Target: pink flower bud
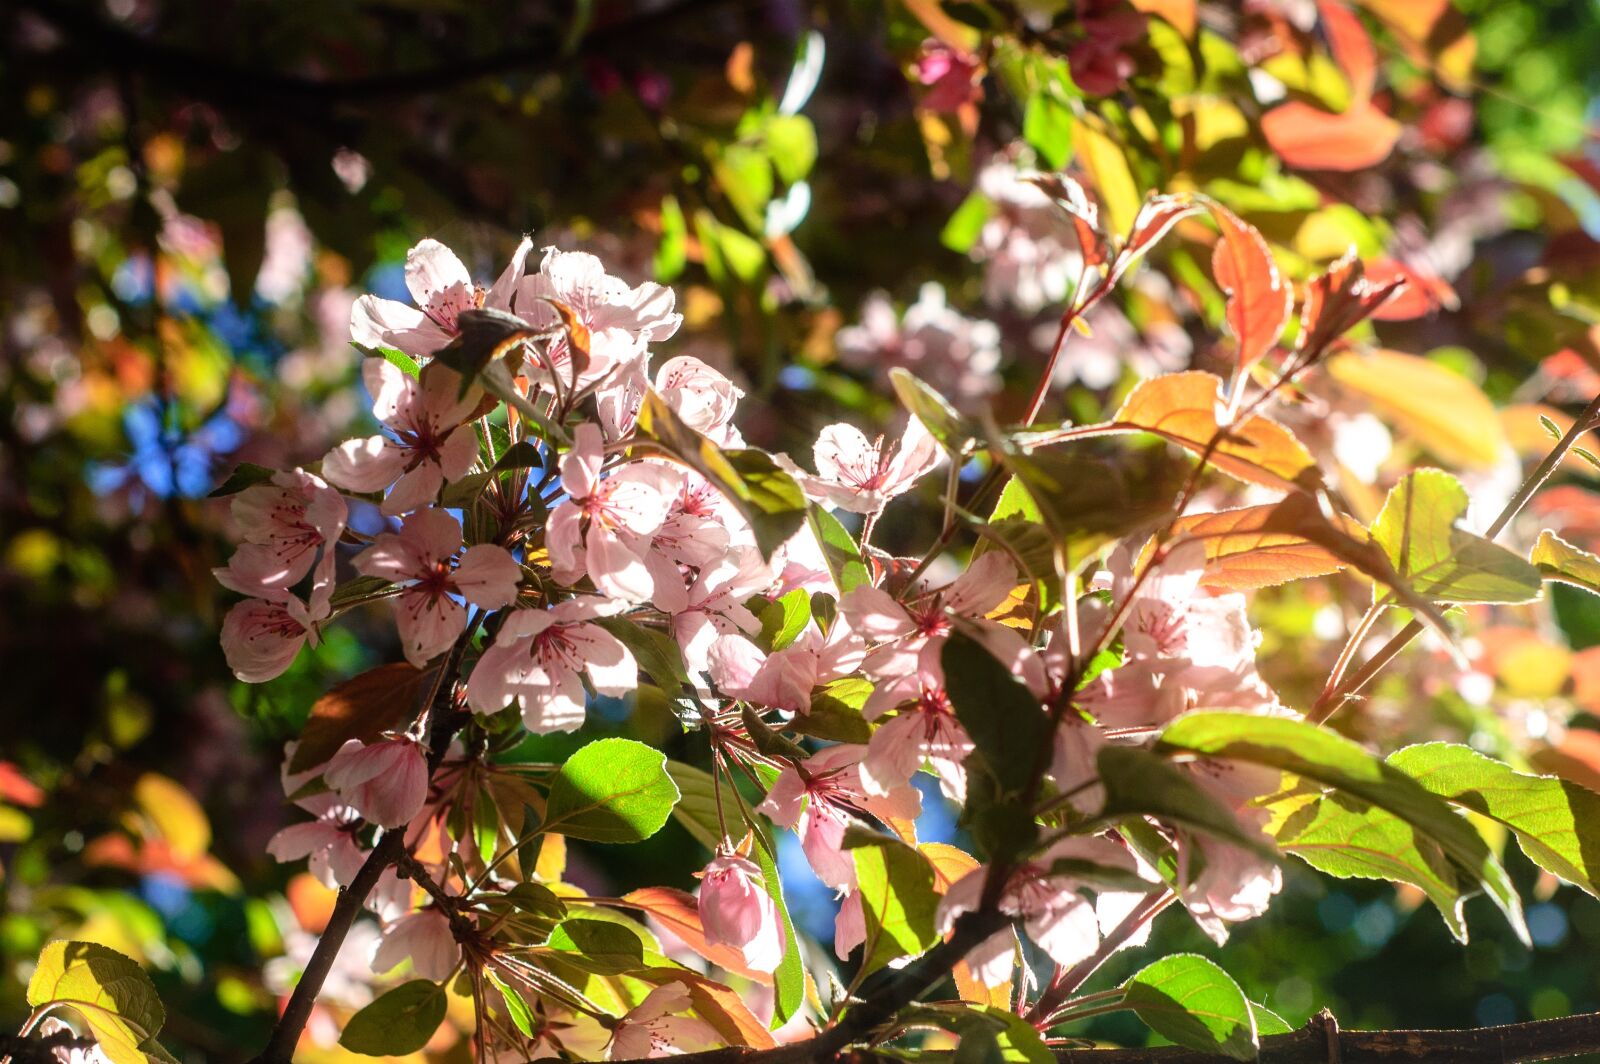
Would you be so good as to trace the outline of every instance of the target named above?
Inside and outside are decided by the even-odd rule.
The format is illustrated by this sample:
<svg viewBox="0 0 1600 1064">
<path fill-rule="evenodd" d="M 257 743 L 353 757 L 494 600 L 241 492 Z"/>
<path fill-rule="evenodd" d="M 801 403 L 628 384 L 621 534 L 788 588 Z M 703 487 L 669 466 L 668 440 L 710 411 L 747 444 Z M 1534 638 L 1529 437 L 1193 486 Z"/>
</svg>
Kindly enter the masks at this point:
<svg viewBox="0 0 1600 1064">
<path fill-rule="evenodd" d="M 331 759 L 323 775 L 327 784 L 368 821 L 386 828 L 396 828 L 405 825 L 421 811 L 427 797 L 428 773 L 426 759 L 420 746 L 411 739 L 382 741 L 364 746 L 357 740 L 349 740 Z"/>
<path fill-rule="evenodd" d="M 760 868 L 750 860 L 733 854 L 715 857 L 701 874 L 702 884 L 699 895 L 699 912 L 708 943 L 733 946 L 742 952 L 747 965 L 756 971 L 773 972 L 780 962 L 786 948 L 786 936 L 774 903 L 766 890 Z"/>
</svg>

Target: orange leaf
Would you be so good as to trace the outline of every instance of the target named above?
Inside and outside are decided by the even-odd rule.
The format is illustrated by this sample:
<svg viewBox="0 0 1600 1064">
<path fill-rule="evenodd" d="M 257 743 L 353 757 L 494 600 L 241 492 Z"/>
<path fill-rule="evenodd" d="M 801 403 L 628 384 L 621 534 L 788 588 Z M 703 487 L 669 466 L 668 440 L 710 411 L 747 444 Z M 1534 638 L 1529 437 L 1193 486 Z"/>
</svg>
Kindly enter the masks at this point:
<svg viewBox="0 0 1600 1064">
<path fill-rule="evenodd" d="M 691 950 L 716 966 L 767 986 L 773 985 L 773 975 L 747 968 L 741 951 L 726 945 L 712 945 L 707 942 L 696 899 L 684 891 L 666 887 L 641 888 L 623 896 L 623 900 L 640 908 L 678 938 Z"/>
<path fill-rule="evenodd" d="M 1132 263 L 1136 257 L 1147 251 L 1158 242 L 1182 219 L 1199 212 L 1202 208 L 1191 197 L 1166 194 L 1154 194 L 1146 199 L 1135 216 L 1128 241 L 1114 262 L 1109 283 L 1114 282 Z"/>
<path fill-rule="evenodd" d="M 1237 591 L 1277 585 L 1294 580 L 1326 575 L 1344 569 L 1345 563 L 1324 547 L 1310 541 L 1298 527 L 1297 514 L 1278 503 L 1186 516 L 1176 523 L 1174 532 L 1202 539 L 1208 559 L 1201 584 L 1213 589 Z"/>
<path fill-rule="evenodd" d="M 953 846 L 941 843 L 922 843 L 917 848 L 928 860 L 934 871 L 935 889 L 941 896 L 958 880 L 980 866 L 976 858 Z M 1009 977 L 1003 982 L 991 987 L 979 981 L 964 959 L 954 966 L 952 974 L 962 1000 L 1006 1008 L 1010 1005 L 1013 982 Z"/>
<path fill-rule="evenodd" d="M 1354 171 L 1374 166 L 1388 157 L 1401 133 L 1400 125 L 1370 103 L 1354 106 L 1342 114 L 1323 111 L 1300 101 L 1290 101 L 1272 109 L 1261 117 L 1261 129 L 1269 144 L 1286 164 L 1301 169 L 1339 171 Z"/>
<path fill-rule="evenodd" d="M 1377 66 L 1377 53 L 1371 37 L 1357 15 L 1340 0 L 1318 0 L 1318 9 L 1323 30 L 1326 35 L 1333 56 L 1350 80 L 1355 102 L 1363 104 L 1370 100 L 1376 80 Z"/>
<path fill-rule="evenodd" d="M 675 981 L 687 987 L 695 1010 L 703 1020 L 715 1028 L 728 1044 L 763 1049 L 771 1048 L 778 1043 L 767 1027 L 751 1011 L 739 994 L 728 987 L 691 971 L 656 967 L 632 975 L 638 979 L 659 985 Z"/>
<path fill-rule="evenodd" d="M 591 360 L 591 336 L 589 328 L 585 325 L 573 308 L 558 300 L 542 296 L 544 302 L 550 305 L 561 320 L 567 335 L 572 379 L 575 383 L 589 367 Z"/>
<path fill-rule="evenodd" d="M 1222 403 L 1220 378 L 1204 371 L 1188 371 L 1151 378 L 1135 388 L 1111 422 L 1066 431 L 1069 439 L 1139 431 L 1150 432 L 1199 455 L 1208 455 L 1209 463 L 1235 478 L 1285 491 L 1310 489 L 1321 480 L 1314 458 L 1286 427 L 1262 415 L 1254 415 L 1220 433 L 1218 411 Z"/>
<path fill-rule="evenodd" d="M 289 766 L 291 772 L 301 772 L 324 763 L 350 738 L 372 743 L 384 732 L 413 717 L 421 709 L 420 702 L 431 688 L 436 671 L 419 670 L 402 661 L 377 667 L 335 686 L 314 704 Z"/>
<path fill-rule="evenodd" d="M 1218 284 L 1229 295 L 1225 318 L 1238 343 L 1238 365 L 1241 375 L 1268 353 L 1276 343 L 1288 319 L 1292 304 L 1292 288 L 1279 271 L 1277 264 L 1259 231 L 1218 202 L 1206 198 L 1205 203 L 1223 235 L 1213 254 L 1213 273 Z"/>
</svg>

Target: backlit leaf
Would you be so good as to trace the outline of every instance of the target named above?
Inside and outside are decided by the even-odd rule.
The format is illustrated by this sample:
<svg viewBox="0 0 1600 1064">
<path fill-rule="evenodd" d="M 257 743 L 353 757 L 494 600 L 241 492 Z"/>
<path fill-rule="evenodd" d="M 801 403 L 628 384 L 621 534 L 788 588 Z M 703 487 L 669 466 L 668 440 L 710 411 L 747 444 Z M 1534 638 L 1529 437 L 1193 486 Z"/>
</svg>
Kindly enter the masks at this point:
<svg viewBox="0 0 1600 1064">
<path fill-rule="evenodd" d="M 1212 267 L 1215 281 L 1228 295 L 1225 320 L 1238 345 L 1237 360 L 1238 371 L 1243 374 L 1274 347 L 1288 319 L 1293 299 L 1292 287 L 1281 273 L 1271 252 L 1260 233 L 1219 202 L 1206 197 L 1203 201 L 1223 235 L 1213 253 Z"/>
<path fill-rule="evenodd" d="M 1238 1060 L 1254 1060 L 1258 1041 L 1251 1006 L 1235 980 L 1213 962 L 1197 954 L 1175 954 L 1161 959 L 1137 972 L 1123 986 L 1123 1002 L 1154 1030 L 1178 1045 L 1222 1054 Z"/>
<path fill-rule="evenodd" d="M 1478 882 L 1502 911 L 1522 941 L 1529 941 L 1520 901 L 1504 869 L 1472 826 L 1442 801 L 1404 773 L 1366 752 L 1356 743 L 1328 729 L 1302 721 L 1227 712 L 1194 712 L 1178 718 L 1164 731 L 1155 748 L 1159 753 L 1217 757 L 1266 766 L 1343 791 L 1388 811 L 1434 840 L 1457 867 Z"/>
<path fill-rule="evenodd" d="M 934 919 L 940 897 L 934 888 L 934 872 L 928 860 L 916 850 L 887 836 L 862 834 L 845 840 L 854 860 L 866 929 L 862 966 L 863 973 L 870 973 L 898 958 L 920 954 L 939 940 Z"/>
<path fill-rule="evenodd" d="M 1530 560 L 1545 578 L 1576 586 L 1595 594 L 1600 594 L 1600 558 L 1568 542 L 1549 530 L 1543 530 L 1530 555 Z"/>
<path fill-rule="evenodd" d="M 665 769 L 665 755 L 643 743 L 621 738 L 606 738 L 588 744 L 563 763 L 550 789 L 544 829 L 577 838 L 603 842 L 633 842 L 648 838 L 663 826 L 681 794 Z"/>
<path fill-rule="evenodd" d="M 115 1064 L 146 1064 L 146 1056 L 165 1020 L 165 1011 L 151 979 L 137 963 L 122 954 L 98 943 L 57 940 L 45 945 L 27 988 L 27 1003 L 37 1009 L 57 1001 L 69 1006 L 80 1016 L 98 1042 L 100 1051 Z"/>
<path fill-rule="evenodd" d="M 1343 113 L 1328 112 L 1298 100 L 1291 100 L 1272 109 L 1261 117 L 1261 130 L 1268 143 L 1286 164 L 1299 169 L 1337 171 L 1355 171 L 1375 166 L 1388 157 L 1399 137 L 1401 126 L 1371 103 L 1355 104 Z"/>
<path fill-rule="evenodd" d="M 1344 388 L 1362 397 L 1378 415 L 1447 464 L 1473 470 L 1490 469 L 1499 461 L 1505 446 L 1505 435 L 1492 403 L 1474 382 L 1428 359 L 1395 351 L 1379 350 L 1360 354 L 1338 354 L 1327 361 L 1327 371 Z"/>
<path fill-rule="evenodd" d="M 1526 602 L 1538 597 L 1542 584 L 1539 570 L 1512 551 L 1455 526 L 1468 509 L 1468 495 L 1458 480 L 1441 470 L 1425 469 L 1410 473 L 1391 490 L 1372 528 L 1373 541 L 1382 548 L 1399 574 L 1422 596 L 1440 602 Z"/>
</svg>

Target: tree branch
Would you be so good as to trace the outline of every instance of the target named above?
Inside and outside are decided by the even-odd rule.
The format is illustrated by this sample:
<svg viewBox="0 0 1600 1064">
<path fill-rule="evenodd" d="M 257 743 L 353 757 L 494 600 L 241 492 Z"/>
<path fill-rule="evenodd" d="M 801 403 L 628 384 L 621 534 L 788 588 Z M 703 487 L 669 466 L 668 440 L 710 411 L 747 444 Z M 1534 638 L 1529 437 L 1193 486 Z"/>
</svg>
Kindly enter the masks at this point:
<svg viewBox="0 0 1600 1064">
<path fill-rule="evenodd" d="M 1496 538 L 1553 474 L 1560 463 L 1583 435 L 1600 425 L 1600 395 L 1589 403 L 1567 431 L 1519 488 L 1484 534 L 1490 540 Z M 1371 657 L 1348 679 L 1333 683 L 1323 691 L 1307 715 L 1312 723 L 1323 723 L 1351 697 L 1360 691 L 1424 629 L 1420 622 L 1412 620 Z"/>
<path fill-rule="evenodd" d="M 176 47 L 133 32 L 77 6 L 57 0 L 21 0 L 19 5 L 53 25 L 67 40 L 107 65 L 151 71 L 174 88 L 207 98 L 281 105 L 288 103 L 317 106 L 374 104 L 448 90 L 496 75 L 552 64 L 597 43 L 647 33 L 653 26 L 694 6 L 700 0 L 677 0 L 631 14 L 589 31 L 575 49 L 567 50 L 559 28 L 537 35 L 533 42 L 434 67 L 347 78 L 324 79 L 260 68 L 246 68 L 209 54 Z"/>
<path fill-rule="evenodd" d="M 1470 1030 L 1413 1030 L 1345 1031 L 1317 1016 L 1296 1032 L 1262 1038 L 1259 1064 L 1404 1064 L 1411 1061 L 1438 1064 L 1501 1064 L 1570 1059 L 1600 1051 L 1600 1014 L 1590 1014 Z M 826 1064 L 836 1058 L 854 1064 L 883 1061 L 901 1064 L 902 1058 L 867 1049 L 841 1054 L 823 1044 L 820 1038 L 767 1050 L 722 1049 L 676 1056 L 674 1064 Z M 1101 1048 L 1057 1049 L 1054 1054 L 1057 1064 L 1230 1064 L 1234 1059 L 1220 1054 L 1169 1046 L 1149 1048 Z M 616 1064 L 646 1064 L 642 1061 L 623 1061 Z"/>
</svg>

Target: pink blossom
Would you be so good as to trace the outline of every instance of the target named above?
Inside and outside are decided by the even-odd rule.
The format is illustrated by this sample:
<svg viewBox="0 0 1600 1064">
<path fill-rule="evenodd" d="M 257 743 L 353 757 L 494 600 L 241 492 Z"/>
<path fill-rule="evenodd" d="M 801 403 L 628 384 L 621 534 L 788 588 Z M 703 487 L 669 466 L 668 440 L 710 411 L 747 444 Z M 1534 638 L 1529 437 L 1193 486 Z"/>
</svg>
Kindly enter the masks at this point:
<svg viewBox="0 0 1600 1064">
<path fill-rule="evenodd" d="M 670 288 L 647 282 L 633 288 L 610 274 L 594 255 L 546 247 L 538 272 L 520 279 L 514 300 L 516 313 L 536 328 L 547 329 L 561 325 L 561 318 L 548 300 L 564 303 L 590 332 L 590 365 L 575 378 L 580 386 L 599 382 L 630 367 L 634 373 L 642 373 L 646 343 L 671 337 L 683 320 L 674 310 L 675 296 Z M 564 383 L 573 381 L 569 339 L 559 334 L 547 342 L 542 355 L 534 356 L 534 372 L 541 375 L 557 374 Z M 622 430 L 621 411 L 611 411 L 614 429 Z"/>
<path fill-rule="evenodd" d="M 983 168 L 978 177 L 978 189 L 994 206 L 994 212 L 984 224 L 970 253 L 973 258 L 985 264 L 984 295 L 991 304 L 1011 306 L 1029 314 L 1064 301 L 1078 275 L 1082 258 L 1073 226 L 1047 194 L 1029 181 L 1010 158 L 998 157 Z"/>
<path fill-rule="evenodd" d="M 698 358 L 681 354 L 667 361 L 658 369 L 654 383 L 654 388 L 687 425 L 723 446 L 742 446 L 742 441 L 732 422 L 736 406 L 745 393 L 724 375 Z"/>
<path fill-rule="evenodd" d="M 911 489 L 919 479 L 936 467 L 944 457 L 944 451 L 918 419 L 912 416 L 901 439 L 887 450 L 884 438 L 871 442 L 859 429 L 842 422 L 823 428 L 812 453 L 818 472 L 814 477 L 790 466 L 808 494 L 830 505 L 863 514 L 879 514 L 891 499 Z"/>
<path fill-rule="evenodd" d="M 371 956 L 372 971 L 376 973 L 388 972 L 407 959 L 411 960 L 413 973 L 418 978 L 441 981 L 449 977 L 461 960 L 461 948 L 454 935 L 448 917 L 437 909 L 429 908 L 402 917 L 386 927 Z"/>
<path fill-rule="evenodd" d="M 330 483 L 354 492 L 375 492 L 395 486 L 380 507 L 382 513 L 392 517 L 435 501 L 442 484 L 459 480 L 470 471 L 478 459 L 478 446 L 473 431 L 462 424 L 478 403 L 476 391 L 460 397 L 460 376 L 441 364 L 429 367 L 420 378 L 413 378 L 385 358 L 369 358 L 363 363 L 362 377 L 373 400 L 373 413 L 394 434 L 352 439 L 331 450 L 324 460 L 323 473 Z"/>
<path fill-rule="evenodd" d="M 353 739 L 347 741 L 328 763 L 323 776 L 328 785 L 366 820 L 385 828 L 397 828 L 405 825 L 421 811 L 428 793 L 428 769 L 426 757 L 419 743 L 409 739 L 386 740 L 368 744 Z"/>
<path fill-rule="evenodd" d="M 280 863 L 309 858 L 309 872 L 331 890 L 348 885 L 367 859 L 355 841 L 353 830 L 359 823 L 359 815 L 348 806 L 337 805 L 316 820 L 290 825 L 276 832 L 267 843 L 267 852 Z"/>
<path fill-rule="evenodd" d="M 747 965 L 756 971 L 773 972 L 781 961 L 786 947 L 786 933 L 774 903 L 766 888 L 761 870 L 752 860 L 733 854 L 718 854 L 702 872 L 698 908 L 708 943 L 729 945 L 741 951 Z"/>
<path fill-rule="evenodd" d="M 268 598 L 299 583 L 316 565 L 317 572 L 312 592 L 313 602 L 331 596 L 336 558 L 333 548 L 345 528 L 347 509 L 344 499 L 318 476 L 299 470 L 276 472 L 269 483 L 249 487 L 235 496 L 230 507 L 245 540 L 225 568 L 213 571 L 223 586 L 247 595 Z"/>
<path fill-rule="evenodd" d="M 468 681 L 467 702 L 476 713 L 497 713 L 513 700 L 521 702 L 524 727 L 538 734 L 572 730 L 583 724 L 585 700 L 583 678 L 586 674 L 596 694 L 620 697 L 638 687 L 638 666 L 631 652 L 618 639 L 592 620 L 619 611 L 625 604 L 587 596 L 571 599 L 545 610 L 517 610 L 506 619 L 493 645 L 482 654 Z"/>
<path fill-rule="evenodd" d="M 879 725 L 870 738 L 861 766 L 862 785 L 869 794 L 886 796 L 895 788 L 906 785 L 926 762 L 938 776 L 943 794 L 958 802 L 964 801 L 966 789 L 965 759 L 976 749 L 965 729 L 956 718 L 943 685 L 942 670 L 938 666 L 939 644 L 930 643 L 923 648 L 916 671 L 879 685 L 863 710 L 869 720 L 878 720 L 889 708 L 898 708 L 895 716 Z"/>
<path fill-rule="evenodd" d="M 811 691 L 818 685 L 849 675 L 860 666 L 866 648 L 846 623 L 835 623 L 825 638 L 815 627 L 807 627 L 792 644 L 767 656 L 744 638 L 731 635 L 713 641 L 707 656 L 708 670 L 719 689 L 726 695 L 766 707 L 801 713 L 809 711 Z"/>
<path fill-rule="evenodd" d="M 723 1041 L 711 1025 L 696 1017 L 687 1015 L 693 1005 L 689 988 L 682 983 L 672 982 L 657 987 L 648 994 L 640 1004 L 624 1015 L 614 1028 L 607 1054 L 609 1060 L 626 1060 L 670 1056 L 704 1051 L 722 1045 Z"/>
<path fill-rule="evenodd" d="M 561 460 L 561 484 L 569 497 L 551 513 L 546 530 L 546 545 L 559 578 L 573 578 L 586 570 L 596 588 L 604 594 L 631 602 L 649 601 L 655 590 L 656 580 L 643 555 L 644 544 L 634 537 L 649 537 L 663 524 L 678 489 L 678 473 L 662 462 L 630 462 L 601 479 L 604 445 L 599 427 L 587 422 L 576 429 L 574 447 Z"/>
<path fill-rule="evenodd" d="M 853 888 L 856 882 L 854 864 L 841 848 L 842 838 L 852 817 L 863 813 L 883 819 L 913 820 L 921 813 L 921 794 L 910 786 L 893 787 L 886 796 L 869 795 L 862 780 L 860 766 L 864 747 L 843 744 L 829 747 L 810 757 L 802 766 L 792 765 L 782 770 L 758 809 L 779 825 L 796 829 L 811 867 L 821 881 L 834 889 Z"/>
<path fill-rule="evenodd" d="M 524 237 L 503 274 L 487 292 L 475 284 L 458 255 L 434 239 L 423 240 L 408 252 L 404 275 L 416 307 L 371 295 L 360 296 L 351 309 L 351 339 L 366 347 L 393 347 L 418 357 L 429 357 L 450 343 L 458 333 L 457 318 L 463 310 L 487 307 L 506 310 L 523 274 L 531 242 Z"/>
<path fill-rule="evenodd" d="M 974 558 L 966 571 L 945 587 L 920 591 L 900 601 L 881 588 L 863 584 L 840 599 L 840 615 L 874 647 L 863 666 L 868 678 L 893 680 L 913 674 L 918 668 L 923 649 L 931 643 L 941 647 L 956 618 L 975 622 L 968 629 L 998 657 L 1036 687 L 1042 683 L 1042 672 L 1035 656 L 1016 632 L 999 624 L 981 620 L 1002 603 L 1018 582 L 1015 566 L 1003 551 L 991 551 Z M 936 656 L 928 664 L 941 677 Z"/>
<path fill-rule="evenodd" d="M 480 543 L 461 553 L 462 529 L 459 521 L 445 510 L 429 508 L 405 516 L 398 533 L 382 533 L 353 563 L 360 573 L 406 586 L 392 602 L 406 659 L 419 668 L 451 645 L 465 629 L 466 611 L 455 595 L 486 609 L 496 609 L 514 603 L 522 570 L 512 555 L 501 546 Z"/>
<path fill-rule="evenodd" d="M 672 633 L 682 650 L 686 667 L 692 676 L 707 671 L 709 651 L 719 637 L 737 635 L 755 636 L 761 629 L 760 621 L 745 604 L 752 594 L 770 584 L 770 574 L 756 552 L 738 552 L 734 558 L 701 568 L 686 593 L 680 608 L 672 614 Z"/>
<path fill-rule="evenodd" d="M 847 960 L 854 949 L 865 942 L 866 932 L 864 912 L 859 890 L 851 890 L 844 893 L 840 900 L 840 907 L 835 919 L 834 950 L 840 960 Z"/>
<path fill-rule="evenodd" d="M 1021 919 L 1030 938 L 1059 965 L 1070 966 L 1091 956 L 1100 944 L 1100 927 L 1095 905 L 1079 891 L 1081 884 L 1070 876 L 1051 874 L 1052 863 L 1063 858 L 1086 861 L 1124 872 L 1138 872 L 1136 861 L 1123 847 L 1099 837 L 1068 837 L 1012 871 L 1000 896 L 999 907 L 1004 913 Z M 977 978 L 990 987 L 1005 981 L 1013 963 L 1013 940 L 1009 929 L 993 935 L 966 956 Z M 940 901 L 937 917 L 939 931 L 947 933 L 961 914 L 977 909 L 988 873 L 987 867 L 978 867 L 953 884 Z"/>
<path fill-rule="evenodd" d="M 221 643 L 226 661 L 238 679 L 248 683 L 263 683 L 280 675 L 292 665 L 301 648 L 309 641 L 315 645 L 317 625 L 329 615 L 326 603 L 322 601 L 315 612 L 293 595 L 283 592 L 274 599 L 248 599 L 235 605 L 224 618 L 221 631 Z"/>
<path fill-rule="evenodd" d="M 891 368 L 904 367 L 950 400 L 958 409 L 972 410 L 999 387 L 1000 333 L 994 322 L 968 318 L 948 305 L 943 287 L 932 281 L 921 288 L 917 302 L 907 307 L 901 320 L 884 292 L 872 292 L 862 304 L 860 324 L 840 329 L 835 338 L 841 363 L 853 368 L 871 371 L 880 386 L 887 386 Z"/>
</svg>

